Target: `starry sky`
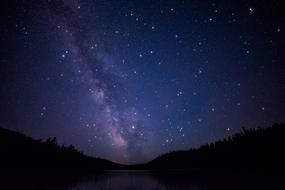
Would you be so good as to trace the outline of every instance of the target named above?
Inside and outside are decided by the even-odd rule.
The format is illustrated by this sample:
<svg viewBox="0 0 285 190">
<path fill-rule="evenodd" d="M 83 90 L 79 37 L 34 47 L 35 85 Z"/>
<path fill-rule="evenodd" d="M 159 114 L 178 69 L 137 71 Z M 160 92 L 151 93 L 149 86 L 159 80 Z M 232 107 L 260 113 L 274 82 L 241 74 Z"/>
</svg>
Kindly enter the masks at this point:
<svg viewBox="0 0 285 190">
<path fill-rule="evenodd" d="M 248 127 L 267 126 L 275 122 L 284 122 L 285 90 L 285 40 L 284 31 L 285 17 L 284 6 L 281 0 L 263 1 L 191 0 L 22 0 L 1 1 L 0 58 L 0 125 L 6 128 L 18 131 L 35 138 L 46 138 L 55 136 L 60 144 L 74 144 L 77 149 L 88 155 L 109 159 L 116 162 L 129 164 L 146 162 L 161 154 L 174 150 L 187 149 L 225 137 Z"/>
</svg>

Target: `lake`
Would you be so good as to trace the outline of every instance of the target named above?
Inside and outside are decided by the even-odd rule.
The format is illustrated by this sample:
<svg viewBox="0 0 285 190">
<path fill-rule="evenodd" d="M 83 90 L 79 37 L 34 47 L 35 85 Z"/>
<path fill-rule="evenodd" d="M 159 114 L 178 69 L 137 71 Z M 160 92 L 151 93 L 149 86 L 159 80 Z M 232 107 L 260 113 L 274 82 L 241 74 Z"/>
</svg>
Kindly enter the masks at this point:
<svg viewBox="0 0 285 190">
<path fill-rule="evenodd" d="M 222 175 L 212 175 L 194 174 L 190 172 L 161 172 L 139 171 L 106 171 L 96 175 L 85 177 L 73 177 L 63 178 L 59 176 L 55 177 L 40 175 L 42 176 L 32 175 L 23 176 L 20 178 L 16 178 L 4 181 L 2 180 L 0 189 L 39 189 L 54 190 L 58 189 L 65 190 L 122 190 L 166 190 L 170 189 L 185 190 L 201 190 L 224 189 L 238 189 L 242 190 L 247 189 L 279 189 L 284 186 L 283 181 L 283 177 L 277 177 L 261 175 L 254 175 L 250 174 L 244 175 L 228 175 L 225 173 Z"/>
</svg>

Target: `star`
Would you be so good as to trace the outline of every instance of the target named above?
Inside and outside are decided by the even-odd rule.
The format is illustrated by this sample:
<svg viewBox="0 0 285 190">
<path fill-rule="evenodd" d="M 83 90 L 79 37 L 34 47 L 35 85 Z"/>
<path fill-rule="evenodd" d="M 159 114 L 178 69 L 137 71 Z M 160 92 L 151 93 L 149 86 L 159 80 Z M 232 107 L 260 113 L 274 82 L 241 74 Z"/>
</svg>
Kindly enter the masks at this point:
<svg viewBox="0 0 285 190">
<path fill-rule="evenodd" d="M 248 9 L 250 13 L 253 13 L 254 11 L 255 10 L 251 7 Z"/>
<path fill-rule="evenodd" d="M 178 91 L 177 96 L 181 96 L 183 93 L 182 91 Z"/>
</svg>

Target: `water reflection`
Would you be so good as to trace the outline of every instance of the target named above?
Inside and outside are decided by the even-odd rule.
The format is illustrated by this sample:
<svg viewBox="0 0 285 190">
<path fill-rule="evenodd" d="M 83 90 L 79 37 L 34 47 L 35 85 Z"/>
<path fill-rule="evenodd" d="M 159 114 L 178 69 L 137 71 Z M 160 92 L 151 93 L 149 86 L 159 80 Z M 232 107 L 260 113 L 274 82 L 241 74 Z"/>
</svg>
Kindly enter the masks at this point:
<svg viewBox="0 0 285 190">
<path fill-rule="evenodd" d="M 195 175 L 185 172 L 160 172 L 138 171 L 109 171 L 87 177 L 71 177 L 67 178 L 46 176 L 21 177 L 20 179 L 10 181 L 5 181 L 8 187 L 2 188 L 4 183 L 0 183 L 0 189 L 41 189 L 54 190 L 58 189 L 69 190 L 95 190 L 99 189 L 108 190 L 166 190 L 170 189 L 185 190 L 201 190 L 224 189 L 278 189 L 285 184 L 282 184 L 282 177 L 275 177 L 247 175 L 238 175 L 233 176 L 225 175 L 221 176 L 215 175 L 208 176 L 202 175 Z"/>
<path fill-rule="evenodd" d="M 175 183 L 179 181 L 177 181 L 176 177 L 171 180 L 175 180 L 171 183 L 167 183 L 167 181 L 164 181 L 164 178 L 159 178 L 163 176 L 160 174 L 156 177 L 153 173 L 145 171 L 144 172 L 140 171 L 141 172 L 129 171 L 122 171 L 118 172 L 107 172 L 101 175 L 95 176 L 79 183 L 74 185 L 75 186 L 68 188 L 71 190 L 84 189 L 88 190 L 99 189 L 117 190 L 118 189 L 125 190 L 123 189 L 132 190 L 147 190 L 170 189 L 180 189 L 184 190 L 185 189 L 206 190 L 209 188 L 206 186 L 201 184 L 189 183 Z M 167 179 L 170 180 L 172 179 Z M 188 181 L 183 181 L 186 182 Z"/>
</svg>

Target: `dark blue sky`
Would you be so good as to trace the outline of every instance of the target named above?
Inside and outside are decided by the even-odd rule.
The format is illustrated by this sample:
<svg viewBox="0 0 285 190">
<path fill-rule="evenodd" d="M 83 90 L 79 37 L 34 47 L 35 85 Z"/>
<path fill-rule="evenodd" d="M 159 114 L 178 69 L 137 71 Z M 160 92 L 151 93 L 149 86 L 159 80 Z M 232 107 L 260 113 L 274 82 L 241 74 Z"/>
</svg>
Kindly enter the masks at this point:
<svg viewBox="0 0 285 190">
<path fill-rule="evenodd" d="M 141 1 L 113 0 L 60 0 L 38 1 L 12 0 L 1 5 L 0 56 L 0 126 L 22 132 L 32 137 L 45 139 L 55 135 L 60 143 L 73 144 L 81 151 L 89 155 L 106 158 L 120 163 L 138 163 L 148 161 L 158 155 L 173 150 L 190 148 L 225 137 L 248 127 L 266 126 L 275 122 L 284 122 L 285 90 L 284 36 L 285 8 L 281 1 L 217 1 L 147 0 Z"/>
</svg>

